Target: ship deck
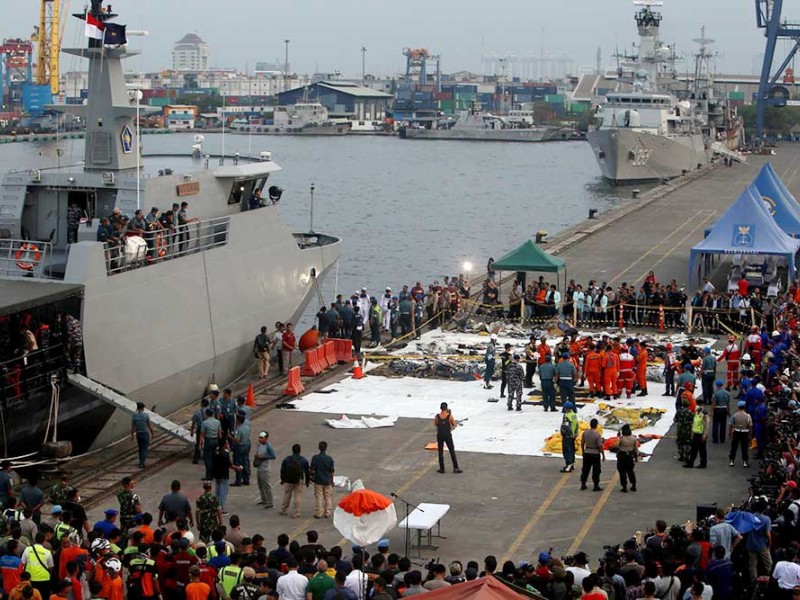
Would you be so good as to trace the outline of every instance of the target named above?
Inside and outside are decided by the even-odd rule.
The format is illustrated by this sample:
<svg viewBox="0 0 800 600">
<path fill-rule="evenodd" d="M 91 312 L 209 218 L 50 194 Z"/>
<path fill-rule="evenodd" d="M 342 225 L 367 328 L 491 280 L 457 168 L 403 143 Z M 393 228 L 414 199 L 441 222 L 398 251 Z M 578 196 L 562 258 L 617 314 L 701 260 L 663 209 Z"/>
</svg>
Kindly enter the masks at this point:
<svg viewBox="0 0 800 600">
<path fill-rule="evenodd" d="M 659 517 L 676 524 L 695 518 L 695 506 L 717 502 L 721 506 L 740 502 L 747 491 L 747 476 L 755 474 L 756 464 L 749 470 L 727 467 L 727 446 L 709 444 L 709 469 L 685 470 L 674 459 L 674 427 L 645 464 L 637 466 L 638 493 L 620 494 L 613 462 L 603 464 L 602 493 L 580 492 L 578 474 L 560 475 L 561 459 L 463 451 L 459 456 L 462 475 L 444 474 L 437 474 L 436 453 L 424 448 L 436 438 L 431 419 L 399 418 L 394 427 L 368 430 L 332 430 L 323 420 L 331 415 L 287 410 L 272 410 L 253 419 L 252 432 L 269 431 L 279 459 L 287 455 L 293 442 L 301 443 L 307 458 L 314 454 L 318 441 L 325 439 L 336 462 L 336 473 L 363 480 L 368 487 L 385 493 L 394 492 L 412 502 L 445 502 L 452 506 L 442 525 L 443 540 L 438 540 L 439 550 L 422 552 L 426 559 L 440 557 L 442 563 L 454 559 L 482 561 L 488 553 L 500 559 L 531 560 L 539 551 L 551 548 L 557 556 L 579 548 L 587 551 L 594 566 L 605 544 L 617 544 L 639 530 L 648 530 Z M 784 145 L 774 157 L 750 157 L 746 164 L 708 170 L 695 176 L 658 187 L 598 219 L 586 221 L 551 240 L 547 247 L 566 259 L 570 277 L 584 283 L 590 278 L 603 278 L 611 284 L 638 282 L 652 268 L 660 279 L 686 281 L 689 248 L 703 237 L 703 230 L 729 206 L 768 158 L 794 194 L 800 197 L 800 146 Z M 271 548 L 278 533 L 285 532 L 293 539 L 303 539 L 307 529 L 317 529 L 324 545 L 346 544 L 329 520 L 312 519 L 313 493 L 304 493 L 302 518 L 292 519 L 256 507 L 257 486 L 231 488 L 228 511 L 241 515 L 245 532 L 265 534 Z M 142 478 L 137 487 L 146 508 L 152 511 L 174 477 L 184 480 L 184 491 L 194 500 L 201 491 L 202 466 L 192 466 L 185 456 L 165 469 Z M 91 517 L 102 518 L 102 510 L 117 504 L 112 493 L 97 501 Z M 403 531 L 395 529 L 388 535 L 392 552 L 403 552 Z M 137 471 L 118 466 L 106 475 L 110 482 Z M 375 401 L 375 413 L 381 402 L 401 403 L 405 394 Z M 276 502 L 280 501 L 276 466 L 272 469 Z M 437 411 L 439 399 L 430 406 L 430 417 Z M 339 488 L 334 495 L 335 503 L 344 494 Z"/>
<path fill-rule="evenodd" d="M 49 304 L 52 304 L 64 299 L 82 294 L 84 286 L 75 284 L 69 284 L 39 280 L 35 281 L 0 279 L 0 316 L 7 315 Z"/>
</svg>

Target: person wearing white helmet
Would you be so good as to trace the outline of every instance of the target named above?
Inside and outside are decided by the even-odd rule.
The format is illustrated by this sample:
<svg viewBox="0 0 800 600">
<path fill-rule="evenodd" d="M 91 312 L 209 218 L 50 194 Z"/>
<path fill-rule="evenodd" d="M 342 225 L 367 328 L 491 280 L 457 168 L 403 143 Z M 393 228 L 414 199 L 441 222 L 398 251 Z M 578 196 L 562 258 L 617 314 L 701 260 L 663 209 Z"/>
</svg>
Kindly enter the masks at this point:
<svg viewBox="0 0 800 600">
<path fill-rule="evenodd" d="M 107 600 L 123 600 L 124 592 L 123 580 L 121 576 L 122 566 L 120 559 L 114 556 L 105 561 L 105 569 L 108 575 L 107 579 L 104 583 L 108 591 Z"/>
<path fill-rule="evenodd" d="M 496 361 L 496 354 L 497 334 L 491 334 L 489 343 L 486 348 L 484 357 L 486 369 L 484 375 L 484 389 L 492 389 L 491 380 L 494 373 Z"/>
</svg>

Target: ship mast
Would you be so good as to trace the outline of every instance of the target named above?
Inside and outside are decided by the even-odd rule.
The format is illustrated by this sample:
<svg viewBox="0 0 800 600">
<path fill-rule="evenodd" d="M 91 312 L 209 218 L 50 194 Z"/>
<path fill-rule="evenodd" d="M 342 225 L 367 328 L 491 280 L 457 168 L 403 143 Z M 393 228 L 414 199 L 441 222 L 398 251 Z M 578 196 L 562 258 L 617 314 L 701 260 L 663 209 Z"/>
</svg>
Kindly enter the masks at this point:
<svg viewBox="0 0 800 600">
<path fill-rule="evenodd" d="M 130 96 L 126 87 L 121 60 L 138 53 L 129 51 L 125 44 L 111 45 L 103 32 L 101 39 L 90 37 L 86 48 L 63 49 L 65 53 L 89 59 L 88 79 L 89 85 L 87 105 L 79 108 L 85 117 L 86 127 L 86 146 L 84 160 L 84 171 L 110 173 L 121 171 L 137 171 L 138 165 L 139 139 L 134 123 L 137 112 L 136 101 Z M 104 25 L 118 17 L 109 9 L 104 9 L 102 0 L 92 0 L 90 10 L 72 15 L 79 19 Z M 63 108 L 62 113 L 71 109 Z"/>
</svg>

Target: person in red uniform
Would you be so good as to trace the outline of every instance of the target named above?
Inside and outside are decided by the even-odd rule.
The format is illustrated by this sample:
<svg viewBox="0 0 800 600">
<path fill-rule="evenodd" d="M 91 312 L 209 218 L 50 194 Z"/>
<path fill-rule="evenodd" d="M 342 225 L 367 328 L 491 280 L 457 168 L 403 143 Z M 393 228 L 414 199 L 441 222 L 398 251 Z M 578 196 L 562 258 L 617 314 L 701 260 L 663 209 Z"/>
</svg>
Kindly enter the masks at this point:
<svg viewBox="0 0 800 600">
<path fill-rule="evenodd" d="M 762 346 L 762 340 L 757 326 L 753 326 L 751 329 L 751 333 L 746 339 L 744 346 L 744 352 L 750 355 L 752 361 L 754 366 L 757 371 L 761 370 Z"/>
<path fill-rule="evenodd" d="M 648 396 L 646 375 L 648 356 L 648 351 L 646 342 L 641 342 L 637 342 L 638 346 L 638 352 L 636 356 L 636 378 L 637 384 L 640 390 L 638 397 Z"/>
<path fill-rule="evenodd" d="M 601 393 L 603 385 L 601 378 L 601 355 L 597 352 L 594 344 L 590 344 L 588 351 L 584 358 L 583 372 L 588 382 L 590 395 L 595 395 Z"/>
<path fill-rule="evenodd" d="M 619 357 L 620 363 L 618 379 L 620 391 L 624 389 L 626 393 L 626 397 L 630 398 L 633 390 L 633 386 L 635 378 L 634 372 L 635 366 L 635 359 L 633 355 L 629 353 L 627 347 L 623 345 Z"/>
<path fill-rule="evenodd" d="M 738 382 L 740 363 L 741 352 L 736 340 L 735 336 L 731 335 L 728 338 L 728 344 L 716 362 L 726 361 L 727 378 L 726 389 L 729 391 L 738 387 Z"/>
<path fill-rule="evenodd" d="M 603 379 L 605 399 L 609 400 L 612 396 L 618 400 L 619 394 L 617 381 L 619 369 L 619 356 L 612 351 L 612 347 L 610 344 L 606 347 L 603 368 Z"/>
</svg>

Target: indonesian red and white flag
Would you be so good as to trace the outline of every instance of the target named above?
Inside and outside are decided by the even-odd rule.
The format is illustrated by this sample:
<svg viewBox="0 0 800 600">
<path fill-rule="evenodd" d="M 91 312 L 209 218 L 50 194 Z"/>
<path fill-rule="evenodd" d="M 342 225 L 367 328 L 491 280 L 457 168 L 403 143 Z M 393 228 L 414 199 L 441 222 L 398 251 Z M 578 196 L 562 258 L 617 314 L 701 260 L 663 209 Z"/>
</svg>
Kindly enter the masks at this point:
<svg viewBox="0 0 800 600">
<path fill-rule="evenodd" d="M 97 18 L 89 12 L 87 12 L 86 17 L 85 32 L 85 36 L 93 39 L 102 40 L 104 36 L 103 32 L 104 26 L 101 20 Z"/>
</svg>

